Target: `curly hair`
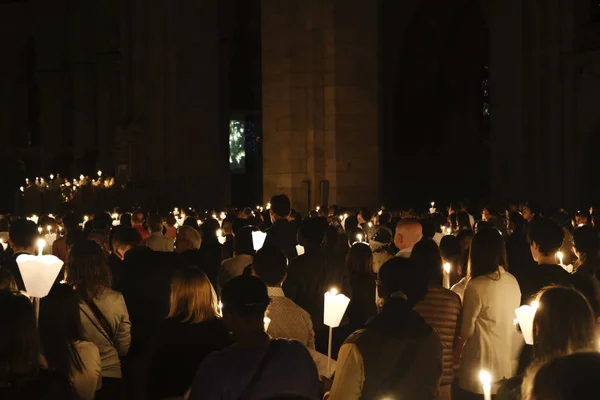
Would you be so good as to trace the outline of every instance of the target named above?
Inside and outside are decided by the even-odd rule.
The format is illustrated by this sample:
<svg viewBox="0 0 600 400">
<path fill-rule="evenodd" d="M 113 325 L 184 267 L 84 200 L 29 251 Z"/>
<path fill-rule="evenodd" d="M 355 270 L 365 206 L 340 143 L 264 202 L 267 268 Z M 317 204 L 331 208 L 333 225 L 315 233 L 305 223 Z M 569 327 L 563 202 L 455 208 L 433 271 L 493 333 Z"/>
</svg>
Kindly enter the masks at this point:
<svg viewBox="0 0 600 400">
<path fill-rule="evenodd" d="M 71 249 L 67 265 L 67 279 L 70 284 L 74 286 L 76 291 L 84 301 L 89 301 L 97 297 L 106 289 L 111 287 L 112 277 L 106 253 L 96 242 L 89 240 L 77 242 Z"/>
</svg>

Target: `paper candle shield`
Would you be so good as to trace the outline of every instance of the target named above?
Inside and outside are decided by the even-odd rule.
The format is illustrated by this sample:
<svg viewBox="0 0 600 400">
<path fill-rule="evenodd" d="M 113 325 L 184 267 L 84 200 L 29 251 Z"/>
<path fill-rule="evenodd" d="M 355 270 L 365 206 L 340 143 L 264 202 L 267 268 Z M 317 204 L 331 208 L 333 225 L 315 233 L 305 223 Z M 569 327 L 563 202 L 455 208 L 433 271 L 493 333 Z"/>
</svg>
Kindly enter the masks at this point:
<svg viewBox="0 0 600 400">
<path fill-rule="evenodd" d="M 330 291 L 325 293 L 324 314 L 324 323 L 325 325 L 333 328 L 338 327 L 349 304 L 350 300 L 348 297 L 342 294 L 333 295 Z"/>
<path fill-rule="evenodd" d="M 39 256 L 25 255 L 19 255 L 16 260 L 28 295 L 33 297 L 42 298 L 46 296 L 54 283 L 63 265 L 63 261 L 52 255 Z"/>
<path fill-rule="evenodd" d="M 533 322 L 537 308 L 532 307 L 528 305 L 524 305 L 515 310 L 515 311 L 522 333 L 526 344 L 533 345 Z"/>
<path fill-rule="evenodd" d="M 263 247 L 267 234 L 263 232 L 257 231 L 253 232 L 252 233 L 253 247 L 255 251 L 259 250 Z"/>
<path fill-rule="evenodd" d="M 44 236 L 45 239 L 47 244 L 51 249 L 53 244 L 56 241 L 57 237 L 56 233 L 49 233 Z"/>
<path fill-rule="evenodd" d="M 304 246 L 298 245 L 296 245 L 296 249 L 298 256 L 300 256 L 304 254 L 305 252 Z"/>
<path fill-rule="evenodd" d="M 265 332 L 268 331 L 269 325 L 270 327 L 271 319 L 268 317 L 264 317 L 263 321 L 264 323 L 264 328 Z"/>
</svg>

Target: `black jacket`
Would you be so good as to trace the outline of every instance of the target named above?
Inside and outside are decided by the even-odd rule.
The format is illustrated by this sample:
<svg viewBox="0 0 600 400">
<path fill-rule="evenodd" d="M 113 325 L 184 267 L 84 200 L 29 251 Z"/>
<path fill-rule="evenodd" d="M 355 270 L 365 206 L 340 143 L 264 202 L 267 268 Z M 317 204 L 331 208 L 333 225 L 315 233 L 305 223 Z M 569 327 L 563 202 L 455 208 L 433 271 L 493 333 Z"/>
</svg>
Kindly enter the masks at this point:
<svg viewBox="0 0 600 400">
<path fill-rule="evenodd" d="M 284 219 L 281 219 L 274 222 L 274 224 L 266 231 L 267 235 L 264 244 L 273 246 L 284 252 L 288 260 L 292 260 L 298 256 L 296 248 L 297 243 L 297 229 L 295 225 Z"/>
</svg>

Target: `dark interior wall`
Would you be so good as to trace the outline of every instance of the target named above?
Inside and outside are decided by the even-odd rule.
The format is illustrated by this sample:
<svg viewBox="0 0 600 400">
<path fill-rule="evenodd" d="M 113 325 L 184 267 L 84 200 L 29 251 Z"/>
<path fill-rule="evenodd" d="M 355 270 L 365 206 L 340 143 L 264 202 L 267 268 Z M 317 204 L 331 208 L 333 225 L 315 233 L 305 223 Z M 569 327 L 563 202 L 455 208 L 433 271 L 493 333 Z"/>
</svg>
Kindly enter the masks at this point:
<svg viewBox="0 0 600 400">
<path fill-rule="evenodd" d="M 385 204 L 391 206 L 409 205 L 421 202 L 425 205 L 432 200 L 442 201 L 464 196 L 477 200 L 487 196 L 489 175 L 489 157 L 487 121 L 482 112 L 483 102 L 482 86 L 487 60 L 487 36 L 484 17 L 476 0 L 458 0 L 450 2 L 442 0 L 426 0 L 407 2 L 383 0 L 381 4 L 381 66 L 382 132 L 382 193 Z"/>
</svg>

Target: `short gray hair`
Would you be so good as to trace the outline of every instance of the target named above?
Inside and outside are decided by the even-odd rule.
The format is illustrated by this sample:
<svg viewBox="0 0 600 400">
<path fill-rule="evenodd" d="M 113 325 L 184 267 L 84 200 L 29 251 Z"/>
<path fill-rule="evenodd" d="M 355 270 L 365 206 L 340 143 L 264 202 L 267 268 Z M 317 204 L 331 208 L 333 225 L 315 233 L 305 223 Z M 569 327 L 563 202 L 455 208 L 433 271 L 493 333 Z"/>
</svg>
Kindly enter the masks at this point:
<svg viewBox="0 0 600 400">
<path fill-rule="evenodd" d="M 178 235 L 182 235 L 183 238 L 191 243 L 195 249 L 199 249 L 201 245 L 201 238 L 200 234 L 197 230 L 192 227 L 186 226 L 181 226 L 178 231 Z"/>
</svg>

